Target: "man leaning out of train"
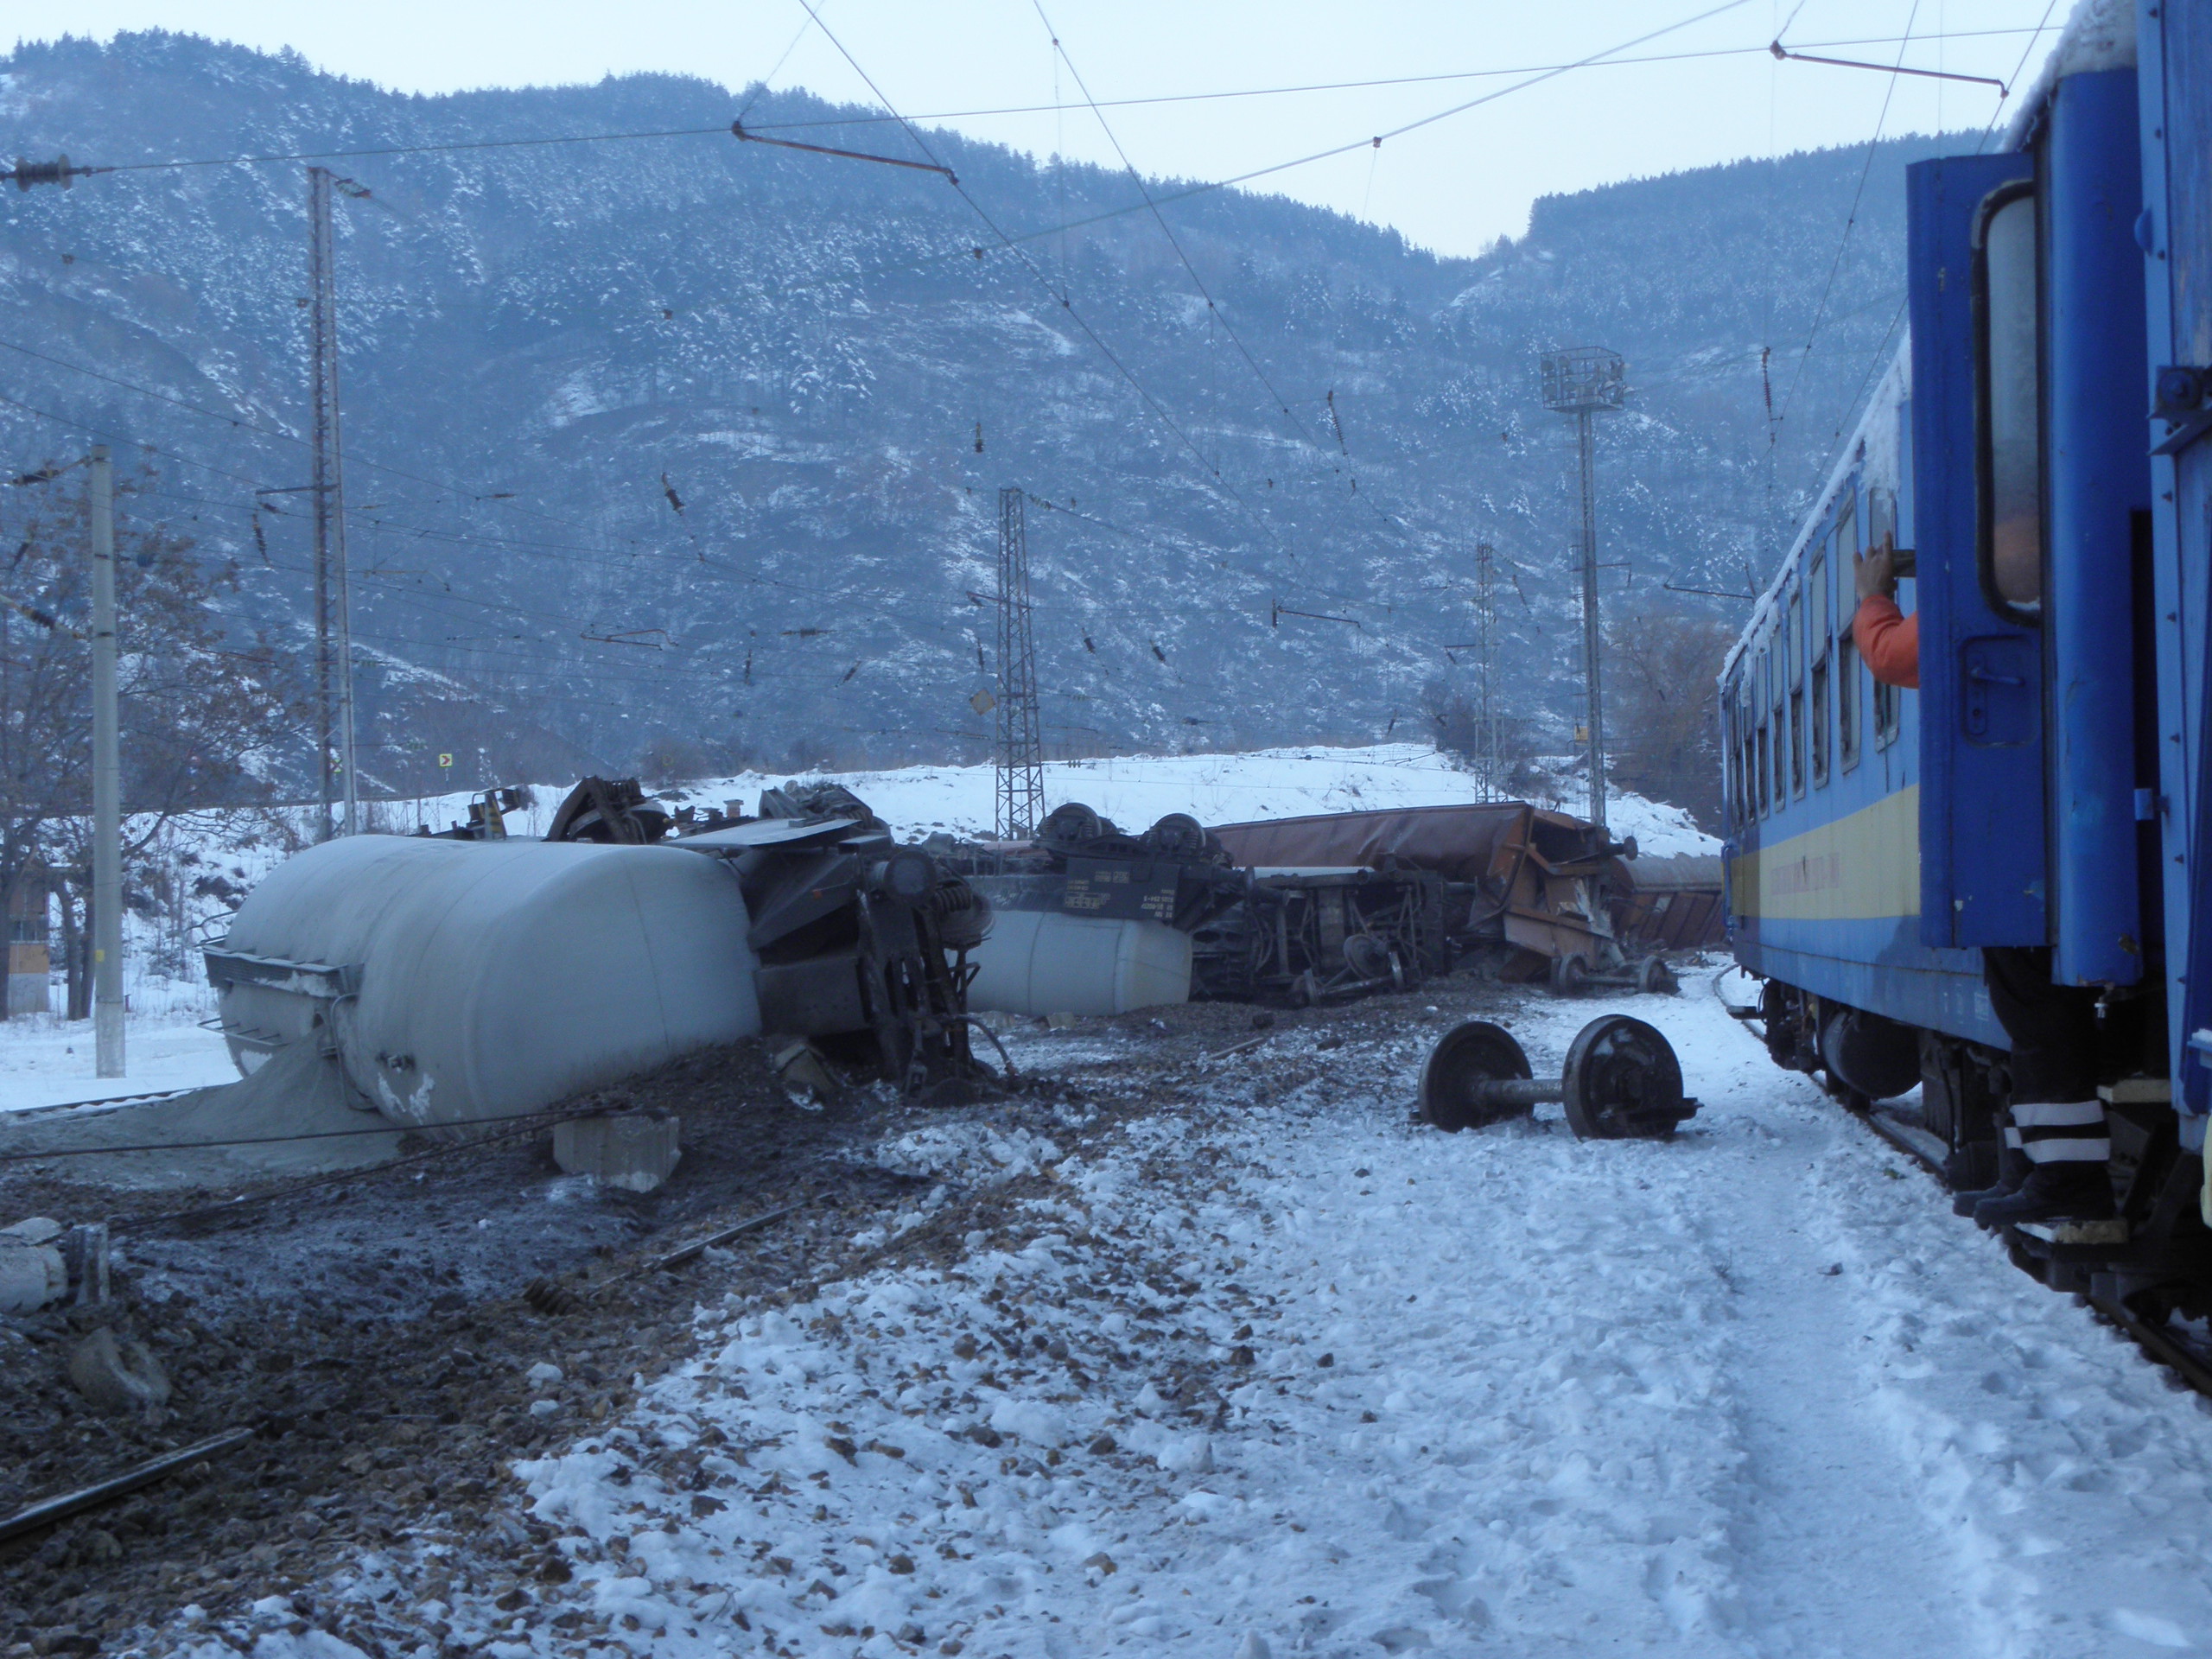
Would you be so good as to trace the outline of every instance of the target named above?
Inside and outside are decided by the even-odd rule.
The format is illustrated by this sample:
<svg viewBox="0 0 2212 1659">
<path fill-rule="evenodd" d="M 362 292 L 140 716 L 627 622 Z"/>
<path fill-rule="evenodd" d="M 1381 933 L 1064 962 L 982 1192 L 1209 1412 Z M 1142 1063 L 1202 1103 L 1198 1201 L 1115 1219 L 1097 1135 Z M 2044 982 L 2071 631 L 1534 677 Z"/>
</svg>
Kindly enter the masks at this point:
<svg viewBox="0 0 2212 1659">
<path fill-rule="evenodd" d="M 2020 1223 L 2108 1218 L 2114 1213 L 2107 1164 L 2112 1151 L 2103 1107 L 2097 1096 L 2096 991 L 2053 983 L 2049 947 L 1991 946 L 1981 950 L 1986 983 L 1994 1013 L 2011 1039 L 2011 1089 L 1996 1186 L 1955 1195 L 1954 1210 L 1991 1229 Z M 1918 616 L 1902 613 L 1895 601 L 1894 547 L 1886 537 L 1881 544 L 1853 560 L 1858 604 L 1852 628 L 1856 646 L 1877 681 L 1916 690 L 1919 684 Z"/>
</svg>

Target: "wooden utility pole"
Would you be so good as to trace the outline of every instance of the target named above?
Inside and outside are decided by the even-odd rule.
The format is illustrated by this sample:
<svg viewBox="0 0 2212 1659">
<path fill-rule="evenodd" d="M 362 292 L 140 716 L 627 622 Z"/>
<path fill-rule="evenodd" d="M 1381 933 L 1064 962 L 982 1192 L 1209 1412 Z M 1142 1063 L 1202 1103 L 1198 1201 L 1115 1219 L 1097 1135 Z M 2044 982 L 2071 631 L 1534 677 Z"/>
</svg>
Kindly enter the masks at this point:
<svg viewBox="0 0 2212 1659">
<path fill-rule="evenodd" d="M 91 451 L 89 512 L 92 561 L 93 750 L 92 940 L 96 1076 L 104 1078 L 125 1075 L 124 989 L 122 979 L 121 820 L 116 588 L 112 518 L 112 468 L 108 448 L 101 444 Z"/>
<path fill-rule="evenodd" d="M 1477 644 L 1478 654 L 1478 766 L 1484 801 L 1497 799 L 1500 792 L 1500 746 L 1497 729 L 1496 650 L 1496 618 L 1493 546 L 1486 542 L 1477 545 Z"/>
<path fill-rule="evenodd" d="M 345 534 L 332 220 L 332 175 L 327 168 L 309 167 L 312 445 L 315 569 L 315 669 L 321 817 L 318 839 L 359 831 L 359 814 L 355 762 L 349 588 Z"/>
</svg>

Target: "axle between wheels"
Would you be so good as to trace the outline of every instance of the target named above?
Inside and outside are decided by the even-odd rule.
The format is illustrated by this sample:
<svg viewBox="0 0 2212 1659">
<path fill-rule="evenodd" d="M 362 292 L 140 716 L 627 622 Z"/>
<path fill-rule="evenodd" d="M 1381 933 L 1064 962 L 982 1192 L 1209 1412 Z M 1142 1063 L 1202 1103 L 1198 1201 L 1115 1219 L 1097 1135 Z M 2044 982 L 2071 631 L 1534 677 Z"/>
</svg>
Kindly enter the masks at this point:
<svg viewBox="0 0 2212 1659">
<path fill-rule="evenodd" d="M 1698 1101 L 1684 1096 L 1679 1061 L 1664 1035 L 1643 1021 L 1623 1015 L 1606 1015 L 1587 1024 L 1570 1045 L 1561 1077 L 1535 1080 L 1522 1046 L 1503 1027 L 1487 1021 L 1465 1021 L 1440 1038 L 1425 1063 L 1421 1080 L 1420 1112 L 1425 1121 L 1448 1132 L 1478 1127 L 1531 1113 L 1535 1104 L 1559 1101 L 1577 1138 L 1666 1138 L 1698 1109 Z"/>
</svg>

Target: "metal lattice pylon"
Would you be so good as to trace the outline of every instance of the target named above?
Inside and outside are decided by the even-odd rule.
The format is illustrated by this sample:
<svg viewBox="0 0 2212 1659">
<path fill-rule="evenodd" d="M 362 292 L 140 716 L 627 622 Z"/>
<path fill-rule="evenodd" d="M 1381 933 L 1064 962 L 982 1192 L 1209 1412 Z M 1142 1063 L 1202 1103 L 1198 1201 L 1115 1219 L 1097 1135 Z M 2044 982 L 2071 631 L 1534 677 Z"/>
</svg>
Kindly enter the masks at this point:
<svg viewBox="0 0 2212 1659">
<path fill-rule="evenodd" d="M 998 582 L 1000 689 L 997 705 L 998 731 L 995 823 L 997 836 L 1003 841 L 1033 839 L 1043 817 L 1043 760 L 1024 509 L 1024 492 L 1017 486 L 1001 488 Z"/>
</svg>

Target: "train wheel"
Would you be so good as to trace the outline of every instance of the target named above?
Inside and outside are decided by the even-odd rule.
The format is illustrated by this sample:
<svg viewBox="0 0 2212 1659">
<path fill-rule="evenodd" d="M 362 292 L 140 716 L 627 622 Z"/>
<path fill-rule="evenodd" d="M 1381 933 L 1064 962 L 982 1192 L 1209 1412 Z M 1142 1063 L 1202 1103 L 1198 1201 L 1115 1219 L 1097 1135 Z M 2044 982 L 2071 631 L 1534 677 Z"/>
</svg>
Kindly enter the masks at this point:
<svg viewBox="0 0 2212 1659">
<path fill-rule="evenodd" d="M 1592 1021 L 1576 1036 L 1567 1054 L 1562 1079 L 1566 1118 L 1580 1139 L 1669 1138 L 1687 1112 L 1679 1061 L 1667 1039 L 1655 1027 L 1627 1016 L 1611 1015 Z"/>
<path fill-rule="evenodd" d="M 1777 980 L 1769 979 L 1762 988 L 1759 1007 L 1766 1048 L 1774 1065 L 1783 1069 L 1796 1070 L 1798 1044 L 1796 1009 L 1791 1004 L 1792 989 Z"/>
<path fill-rule="evenodd" d="M 1440 1039 L 1427 1059 L 1420 1079 L 1419 1108 L 1421 1117 L 1431 1125 L 1452 1133 L 1533 1113 L 1533 1105 L 1495 1107 L 1478 1101 L 1480 1084 L 1489 1081 L 1529 1078 L 1532 1075 L 1527 1056 L 1516 1039 L 1501 1027 L 1484 1021 L 1468 1021 L 1454 1027 Z"/>
<path fill-rule="evenodd" d="M 1588 983 L 1588 964 L 1585 957 L 1576 954 L 1554 958 L 1550 969 L 1550 985 L 1554 993 L 1563 997 L 1573 998 L 1581 995 Z"/>
</svg>

